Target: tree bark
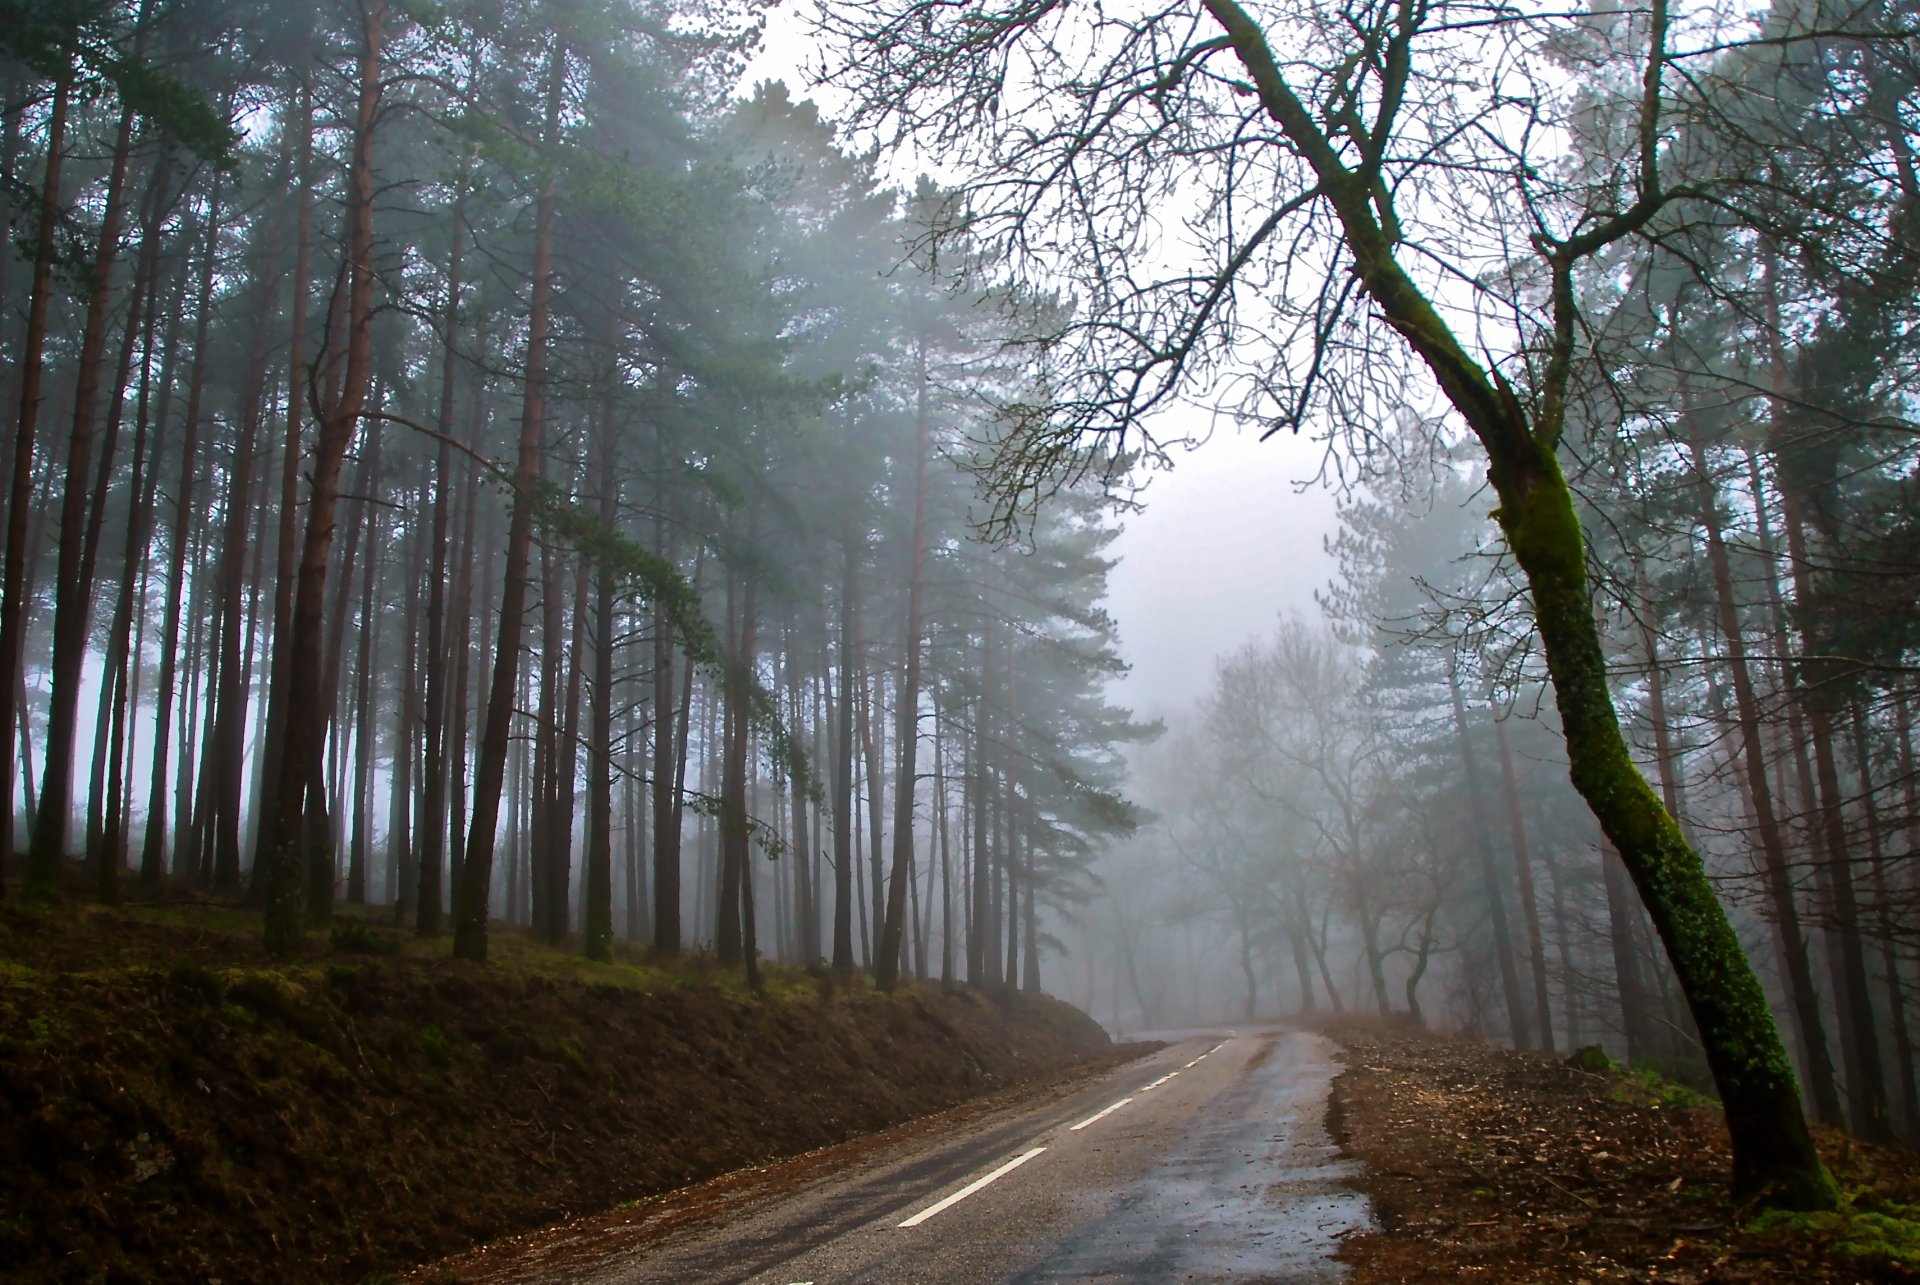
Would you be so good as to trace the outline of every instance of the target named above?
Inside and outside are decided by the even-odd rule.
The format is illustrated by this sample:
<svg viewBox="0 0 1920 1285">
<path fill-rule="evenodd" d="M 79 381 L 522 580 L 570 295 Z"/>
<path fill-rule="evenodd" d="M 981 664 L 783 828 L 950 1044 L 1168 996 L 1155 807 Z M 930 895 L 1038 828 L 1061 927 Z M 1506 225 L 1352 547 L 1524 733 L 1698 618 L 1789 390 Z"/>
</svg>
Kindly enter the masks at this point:
<svg viewBox="0 0 1920 1285">
<path fill-rule="evenodd" d="M 588 736 L 589 782 L 583 927 L 585 952 L 589 958 L 610 962 L 614 952 L 612 871 L 613 785 L 612 743 L 616 629 L 615 578 L 611 567 L 601 566 L 596 577 L 592 722 Z M 601 520 L 610 527 L 617 521 L 619 500 L 614 455 L 614 414 L 610 395 L 601 417 L 598 466 Z"/>
<path fill-rule="evenodd" d="M 413 778 L 416 732 L 420 723 L 417 695 L 420 689 L 418 645 L 420 636 L 419 587 L 425 553 L 423 535 L 417 523 L 410 525 L 402 567 L 405 580 L 403 613 L 400 622 L 402 640 L 399 681 L 396 685 L 392 761 L 389 780 L 388 879 L 395 923 L 402 924 L 415 917 L 413 899 L 418 883 L 413 844 L 415 805 Z"/>
<path fill-rule="evenodd" d="M 0 574 L 0 734 L 10 734 L 17 718 L 25 717 L 23 660 L 27 605 L 27 550 L 36 432 L 41 405 L 47 316 L 51 292 L 56 230 L 60 219 L 60 186 L 65 153 L 65 132 L 73 80 L 71 69 L 64 69 L 56 81 L 47 130 L 45 171 L 41 188 L 26 328 L 20 360 L 20 405 L 16 424 L 3 570 Z M 0 872 L 4 871 L 14 847 L 13 799 L 16 786 L 14 759 L 0 755 L 0 787 L 4 787 L 4 825 L 0 827 Z M 58 891 L 57 853 L 53 869 L 29 873 L 29 889 L 50 895 Z"/>
<path fill-rule="evenodd" d="M 418 880 L 415 929 L 420 937 L 434 937 L 442 931 L 444 914 L 442 873 L 445 859 L 448 772 L 447 753 L 448 682 L 451 665 L 446 649 L 446 609 L 450 514 L 456 491 L 452 472 L 451 443 L 454 427 L 465 188 L 463 177 L 459 197 L 455 200 L 444 320 L 441 383 L 437 426 L 442 436 L 436 455 L 428 588 L 424 725 L 424 786 L 417 848 Z"/>
<path fill-rule="evenodd" d="M 1520 794 L 1504 717 L 1494 719 L 1511 837 L 1529 943 L 1529 959 L 1534 1001 L 1534 1016 L 1542 1048 L 1549 1052 L 1555 1051 L 1544 942 L 1529 845 L 1522 813 Z"/>
<path fill-rule="evenodd" d="M 295 237 L 295 256 L 289 308 L 291 332 L 288 345 L 286 418 L 280 473 L 273 622 L 274 645 L 270 653 L 269 692 L 281 689 L 289 681 L 285 667 L 293 662 L 291 650 L 278 644 L 291 625 L 298 572 L 299 546 L 297 514 L 306 377 L 306 338 L 311 286 L 313 131 L 312 58 L 310 43 L 302 43 L 299 114 L 294 125 L 297 139 Z M 260 754 L 261 804 L 255 824 L 255 871 L 260 874 L 269 845 L 267 796 L 279 778 L 285 743 L 285 703 L 269 698 Z"/>
<path fill-rule="evenodd" d="M 735 578 L 729 574 L 729 615 L 735 619 L 723 683 L 724 718 L 720 812 L 720 854 L 718 916 L 715 935 L 716 957 L 722 966 L 731 967 L 750 962 L 744 921 L 751 877 L 751 856 L 746 775 L 757 618 L 757 582 L 751 574 L 745 575 L 737 614 L 733 608 Z M 748 537 L 750 547 L 757 538 L 757 531 Z"/>
<path fill-rule="evenodd" d="M 835 721 L 833 780 L 833 828 L 835 871 L 835 907 L 832 968 L 842 976 L 851 976 L 854 969 L 852 915 L 855 884 L 852 835 L 854 822 L 853 755 L 855 694 L 859 543 L 850 532 L 845 538 L 836 665 L 839 690 Z"/>
<path fill-rule="evenodd" d="M 214 887 L 227 891 L 240 887 L 240 814 L 244 783 L 245 723 L 249 693 L 244 674 L 241 622 L 250 526 L 254 513 L 252 486 L 265 392 L 268 336 L 276 291 L 278 229 L 270 219 L 263 240 L 256 315 L 252 320 L 242 383 L 240 413 L 229 478 L 228 502 L 216 583 L 221 645 L 215 661 L 214 699 L 218 709 L 208 747 L 212 793 L 209 817 L 214 845 Z"/>
<path fill-rule="evenodd" d="M 1698 515 L 1706 533 L 1710 573 L 1714 582 L 1719 626 L 1727 649 L 1726 667 L 1734 689 L 1740 742 L 1748 789 L 1755 812 L 1770 903 L 1779 937 L 1803 1068 L 1818 1119 L 1837 1127 L 1843 1118 L 1819 1010 L 1819 1001 L 1793 890 L 1790 865 L 1777 814 L 1760 735 L 1762 721 L 1748 663 L 1745 641 L 1733 592 L 1731 566 L 1718 512 L 1718 499 L 1703 447 L 1696 438 L 1688 442 L 1695 474 L 1693 484 Z"/>
<path fill-rule="evenodd" d="M 1680 978 L 1723 1100 L 1733 1151 L 1735 1196 L 1785 1208 L 1831 1209 L 1839 1199 L 1805 1125 L 1792 1069 L 1759 983 L 1693 848 L 1632 761 L 1613 701 L 1586 572 L 1584 533 L 1558 457 L 1578 325 L 1572 272 L 1577 263 L 1637 226 L 1624 215 L 1563 243 L 1542 238 L 1552 326 L 1545 339 L 1540 394 L 1529 412 L 1499 374 L 1474 359 L 1396 259 L 1396 239 L 1380 221 L 1377 180 L 1365 166 L 1354 170 L 1288 86 L 1259 26 L 1235 0 L 1203 0 L 1251 78 L 1261 105 L 1307 162 L 1340 230 L 1359 287 L 1423 362 L 1488 456 L 1490 482 L 1500 502 L 1496 518 L 1526 581 L 1562 721 L 1573 783 L 1622 856 Z M 1658 138 L 1646 140 L 1642 193 L 1631 213 L 1643 223 L 1659 209 Z M 1658 83 L 1666 9 L 1656 0 L 1651 78 Z"/>
<path fill-rule="evenodd" d="M 925 336 L 916 335 L 916 393 L 913 520 L 902 685 L 896 696 L 896 776 L 892 862 L 875 971 L 875 983 L 883 990 L 891 990 L 897 978 L 910 870 L 914 858 L 913 819 L 916 790 L 918 726 L 924 619 L 928 472 L 931 434 L 928 406 L 928 379 Z"/>
<path fill-rule="evenodd" d="M 1807 719 L 1807 738 L 1812 745 L 1817 788 L 1813 801 L 1820 885 L 1830 904 L 1831 929 L 1826 933 L 1830 967 L 1838 1006 L 1839 1030 L 1853 1133 L 1882 1144 L 1894 1141 L 1888 1114 L 1888 1096 L 1879 1048 L 1842 801 L 1835 746 L 1834 714 L 1826 691 L 1808 686 L 1803 677 L 1795 686 L 1795 696 Z M 1783 520 L 1797 597 L 1804 603 L 1813 596 L 1801 496 L 1788 480 L 1790 469 L 1780 487 Z M 1803 654 L 1812 650 L 1803 635 Z"/>
<path fill-rule="evenodd" d="M 517 488 L 509 524 L 503 593 L 493 673 L 479 752 L 459 916 L 455 926 L 454 956 L 483 963 L 487 956 L 487 919 L 491 893 L 494 847 L 507 754 L 524 617 L 533 516 L 532 488 L 538 477 L 543 424 L 552 269 L 552 241 L 557 195 L 555 181 L 548 177 L 538 198 L 523 400 L 516 474 Z M 564 43 L 554 40 L 548 70 L 545 143 L 557 144 L 566 60 Z"/>
<path fill-rule="evenodd" d="M 373 236 L 373 145 L 383 81 L 381 60 L 388 16 L 387 0 L 371 0 L 364 8 L 364 41 L 358 68 L 358 97 L 348 189 L 345 273 L 347 279 L 346 346 L 339 393 L 320 407 L 311 471 L 307 521 L 288 633 L 289 661 L 279 669 L 286 675 L 283 757 L 273 795 L 272 841 L 267 863 L 265 944 L 270 956 L 290 959 L 300 948 L 302 859 L 309 825 L 308 800 L 322 774 L 327 711 L 323 672 L 324 596 L 334 532 L 340 472 L 368 394 L 371 374 L 374 287 Z M 331 911 L 331 882 L 325 899 L 310 897 L 309 916 L 322 921 Z"/>
<path fill-rule="evenodd" d="M 1458 679 L 1457 660 L 1449 658 L 1448 681 L 1458 747 L 1466 780 L 1469 807 L 1478 844 L 1482 891 L 1487 907 L 1511 1034 L 1516 1048 L 1531 1047 L 1526 1003 L 1524 998 L 1491 835 L 1482 811 L 1484 795 L 1477 758 L 1472 749 L 1463 696 Z"/>
<path fill-rule="evenodd" d="M 94 785 L 90 791 L 88 852 L 96 867 L 96 893 L 103 901 L 116 902 L 125 855 L 123 770 L 133 599 L 156 490 L 147 453 L 148 436 L 147 399 L 158 309 L 150 305 L 158 284 L 167 168 L 164 159 L 156 163 L 148 188 L 142 221 L 141 244 L 108 418 L 108 442 L 116 441 L 129 385 L 137 339 L 143 354 L 140 403 L 136 421 L 128 493 L 127 538 L 123 548 L 115 605 L 109 626 L 103 669 L 102 701 L 96 729 Z M 104 452 L 90 509 L 88 543 L 98 546 L 110 480 L 111 444 Z"/>
</svg>

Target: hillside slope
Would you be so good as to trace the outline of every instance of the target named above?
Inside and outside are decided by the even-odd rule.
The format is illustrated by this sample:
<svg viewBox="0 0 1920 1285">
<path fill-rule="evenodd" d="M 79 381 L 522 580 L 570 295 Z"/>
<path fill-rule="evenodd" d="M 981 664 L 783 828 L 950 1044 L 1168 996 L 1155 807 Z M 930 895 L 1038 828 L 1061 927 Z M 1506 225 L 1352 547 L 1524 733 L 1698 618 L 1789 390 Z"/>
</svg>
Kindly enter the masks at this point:
<svg viewBox="0 0 1920 1285">
<path fill-rule="evenodd" d="M 758 998 L 699 961 L 673 974 L 630 962 L 598 967 L 514 942 L 502 966 L 465 966 L 360 925 L 335 934 L 332 948 L 291 967 L 271 967 L 254 952 L 244 922 L 182 923 L 149 913 L 7 907 L 0 911 L 0 1153 L 19 1159 L 0 1168 L 0 1276 L 8 1280 L 359 1280 L 493 1237 L 845 1139 L 1108 1051 L 1106 1035 L 1079 1011 L 1051 1000 L 906 986 L 894 997 L 777 971 Z"/>
</svg>

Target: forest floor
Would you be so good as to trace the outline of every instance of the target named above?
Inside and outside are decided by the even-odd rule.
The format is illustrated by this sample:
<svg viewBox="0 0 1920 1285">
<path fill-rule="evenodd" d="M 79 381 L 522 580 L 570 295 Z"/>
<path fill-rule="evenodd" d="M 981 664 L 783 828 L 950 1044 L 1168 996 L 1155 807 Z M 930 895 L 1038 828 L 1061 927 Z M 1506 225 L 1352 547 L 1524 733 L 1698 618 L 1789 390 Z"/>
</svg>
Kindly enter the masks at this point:
<svg viewBox="0 0 1920 1285">
<path fill-rule="evenodd" d="M 0 1279 L 27 1281 L 361 1281 L 508 1235 L 887 1128 L 994 1091 L 1122 1056 L 1078 1010 L 1043 998 L 985 995 L 908 982 L 894 995 L 768 965 L 760 997 L 701 956 L 664 970 L 624 947 L 614 964 L 595 964 L 496 928 L 490 966 L 467 965 L 381 921 L 346 917 L 293 964 L 273 965 L 260 952 L 257 916 L 236 907 L 175 904 L 118 908 L 0 903 L 0 1157 Z"/>
<path fill-rule="evenodd" d="M 1822 1152 L 1848 1199 L 1842 1213 L 1805 1217 L 1755 1216 L 1729 1201 L 1729 1144 L 1718 1106 L 1648 1073 L 1580 1070 L 1566 1059 L 1354 1020 L 1331 1020 L 1319 1026 L 1343 1047 L 1346 1070 L 1335 1080 L 1330 1126 L 1345 1152 L 1366 1166 L 1359 1183 L 1372 1201 L 1376 1230 L 1347 1238 L 1341 1253 L 1354 1285 L 1425 1281 L 1741 1283 L 1758 1282 L 1920 1282 L 1920 1155 L 1860 1144 L 1832 1131 L 1817 1131 Z"/>
</svg>

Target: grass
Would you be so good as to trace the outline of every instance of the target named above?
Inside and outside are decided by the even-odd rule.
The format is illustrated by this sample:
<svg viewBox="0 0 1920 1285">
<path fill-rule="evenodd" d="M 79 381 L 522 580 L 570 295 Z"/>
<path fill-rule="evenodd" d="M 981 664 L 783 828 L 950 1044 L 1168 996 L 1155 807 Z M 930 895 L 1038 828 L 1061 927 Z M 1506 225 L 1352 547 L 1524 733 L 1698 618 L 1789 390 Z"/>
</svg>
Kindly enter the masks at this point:
<svg viewBox="0 0 1920 1285">
<path fill-rule="evenodd" d="M 694 949 L 669 964 L 654 961 L 650 947 L 625 941 L 614 942 L 614 959 L 604 963 L 589 959 L 574 946 L 556 947 L 541 941 L 528 929 L 497 923 L 490 926 L 488 970 L 498 974 L 643 993 L 694 986 L 743 999 L 752 996 L 741 968 L 723 968 L 709 952 Z M 259 963 L 220 969 L 218 977 L 173 979 L 210 990 L 226 990 L 250 973 L 271 973 L 297 984 L 347 981 L 359 959 L 451 963 L 451 934 L 423 939 L 408 926 L 395 923 L 389 908 L 342 906 L 325 929 L 308 930 L 306 957 L 290 964 Z M 47 903 L 25 913 L 76 918 L 111 935 L 114 919 L 251 946 L 261 935 L 260 912 L 250 907 L 215 901 L 158 900 L 114 906 L 80 903 Z M 850 980 L 818 976 L 804 969 L 763 960 L 760 964 L 761 998 L 776 1002 L 807 998 L 825 1001 L 870 991 L 873 983 L 863 975 Z M 0 986 L 11 980 L 36 984 L 42 971 L 12 960 L 0 959 Z M 127 967 L 108 950 L 70 974 L 108 976 Z M 143 967 L 150 953 L 141 951 Z"/>
</svg>

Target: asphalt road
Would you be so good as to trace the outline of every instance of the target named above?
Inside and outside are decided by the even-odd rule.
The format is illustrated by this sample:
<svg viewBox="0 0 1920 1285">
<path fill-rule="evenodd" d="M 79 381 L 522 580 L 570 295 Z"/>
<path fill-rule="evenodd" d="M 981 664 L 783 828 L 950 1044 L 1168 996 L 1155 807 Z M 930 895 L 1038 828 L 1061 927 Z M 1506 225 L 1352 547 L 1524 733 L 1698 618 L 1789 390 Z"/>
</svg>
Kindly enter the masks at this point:
<svg viewBox="0 0 1920 1285">
<path fill-rule="evenodd" d="M 1345 1186 L 1353 1170 L 1339 1158 L 1324 1126 L 1329 1083 L 1338 1070 L 1328 1041 L 1307 1032 L 1275 1030 L 1191 1036 L 1093 1081 L 914 1139 L 838 1172 L 702 1217 L 622 1250 L 612 1235 L 591 1254 L 572 1253 L 488 1272 L 478 1279 L 632 1285 L 657 1282 L 734 1282 L 777 1285 L 1095 1281 L 1192 1282 L 1322 1282 L 1342 1279 L 1331 1257 L 1344 1233 L 1367 1223 L 1365 1199 Z"/>
</svg>

